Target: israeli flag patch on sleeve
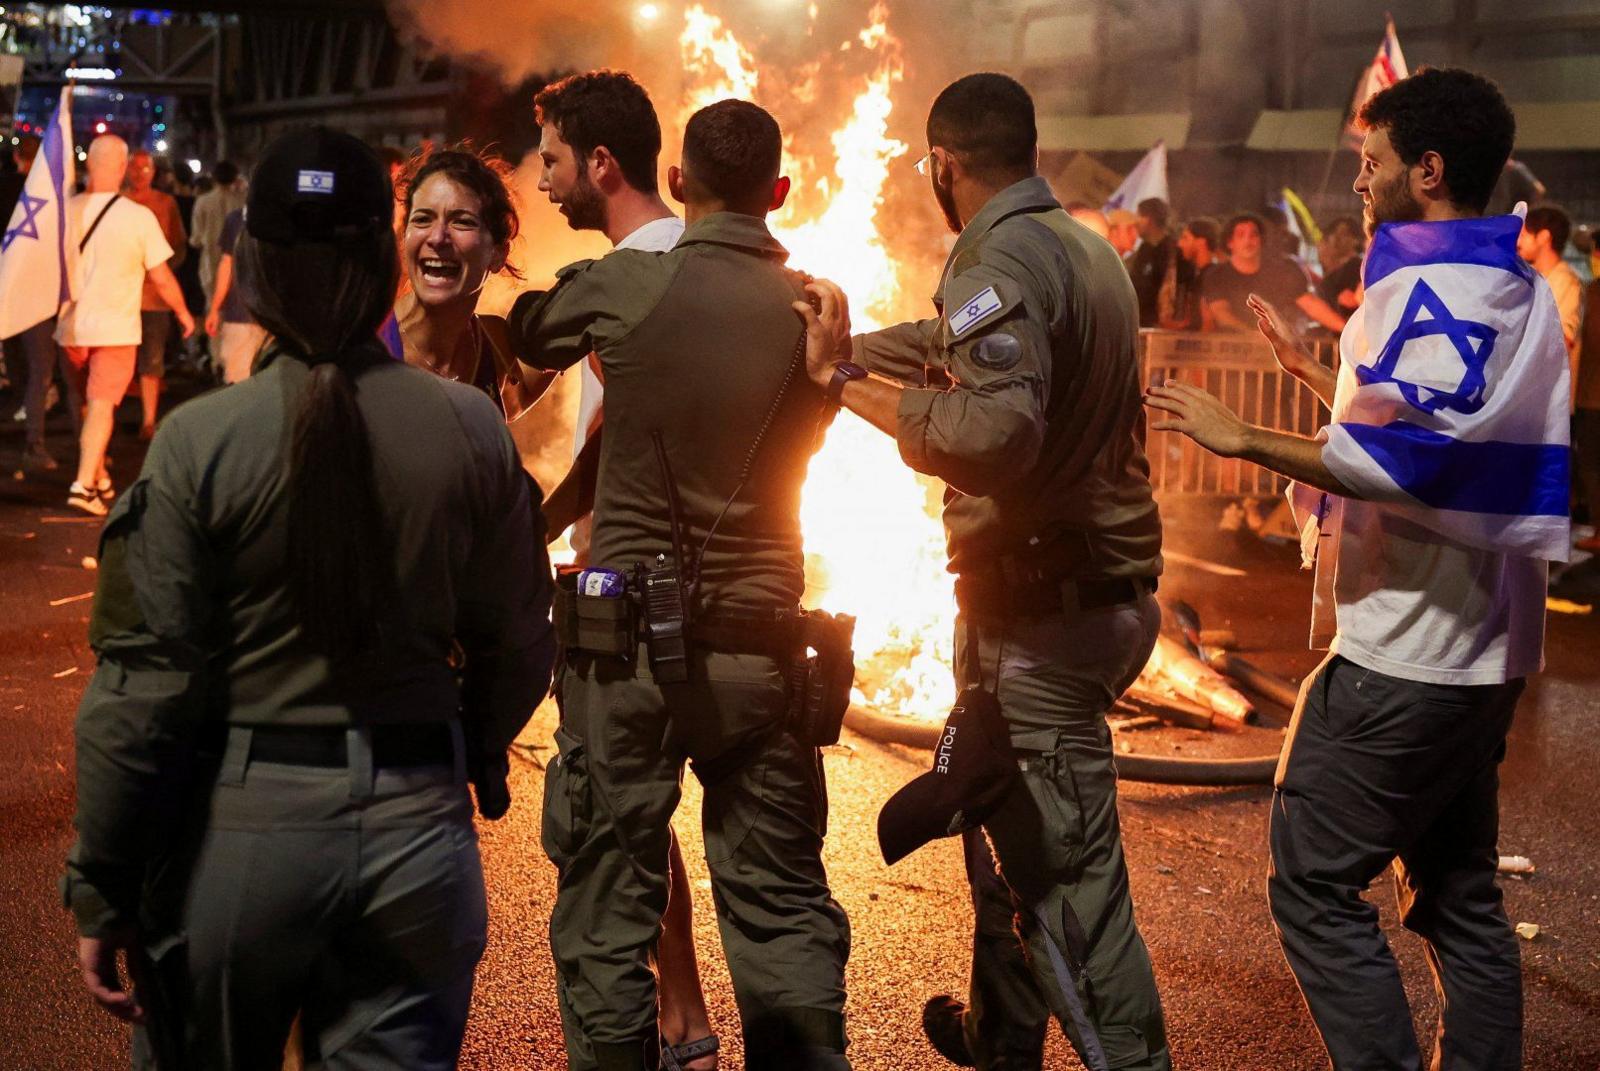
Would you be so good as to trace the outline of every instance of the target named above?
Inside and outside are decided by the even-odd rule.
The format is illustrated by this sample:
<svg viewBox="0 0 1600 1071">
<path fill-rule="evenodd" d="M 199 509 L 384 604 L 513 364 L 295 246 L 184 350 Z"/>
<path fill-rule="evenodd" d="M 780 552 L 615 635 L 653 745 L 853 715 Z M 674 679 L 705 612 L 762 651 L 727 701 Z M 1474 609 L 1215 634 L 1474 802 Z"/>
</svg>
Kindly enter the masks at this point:
<svg viewBox="0 0 1600 1071">
<path fill-rule="evenodd" d="M 302 169 L 297 172 L 297 193 L 333 194 L 336 175 L 331 171 Z"/>
<path fill-rule="evenodd" d="M 966 303 L 948 315 L 948 324 L 953 337 L 959 337 L 971 328 L 1003 308 L 1004 303 L 993 286 L 989 286 L 975 295 Z"/>
</svg>

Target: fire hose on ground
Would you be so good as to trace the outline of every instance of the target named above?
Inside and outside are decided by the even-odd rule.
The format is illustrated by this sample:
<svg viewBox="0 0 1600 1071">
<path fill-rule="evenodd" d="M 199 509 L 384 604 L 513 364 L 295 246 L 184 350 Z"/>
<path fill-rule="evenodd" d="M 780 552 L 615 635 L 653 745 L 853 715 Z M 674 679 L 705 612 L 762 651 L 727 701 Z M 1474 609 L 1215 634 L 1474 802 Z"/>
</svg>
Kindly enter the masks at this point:
<svg viewBox="0 0 1600 1071">
<path fill-rule="evenodd" d="M 1116 705 L 1119 712 L 1153 716 L 1169 724 L 1194 729 L 1241 729 L 1256 719 L 1254 708 L 1244 697 L 1231 689 L 1215 671 L 1220 671 L 1255 694 L 1292 710 L 1298 693 L 1294 684 L 1267 672 L 1230 652 L 1203 648 L 1190 635 L 1187 652 L 1178 644 L 1162 636 L 1147 672 Z M 1231 786 L 1272 784 L 1280 753 L 1276 752 L 1240 758 L 1195 758 L 1120 752 L 1114 756 L 1119 779 L 1139 782 L 1201 786 Z M 844 718 L 845 725 L 872 740 L 928 750 L 937 747 L 942 724 L 882 714 L 859 705 L 851 705 Z M 1186 685 L 1187 696 L 1160 687 L 1163 679 Z M 1166 668 L 1166 677 L 1149 671 L 1157 666 Z M 1194 618 L 1193 611 L 1184 605 L 1182 609 Z"/>
<path fill-rule="evenodd" d="M 1278 762 L 1278 754 L 1226 759 L 1193 758 L 1117 753 L 1115 763 L 1119 779 L 1151 783 L 1199 786 L 1231 786 L 1271 784 Z M 845 715 L 844 724 L 852 730 L 878 742 L 895 744 L 932 751 L 937 745 L 943 724 L 878 713 L 853 704 Z"/>
</svg>

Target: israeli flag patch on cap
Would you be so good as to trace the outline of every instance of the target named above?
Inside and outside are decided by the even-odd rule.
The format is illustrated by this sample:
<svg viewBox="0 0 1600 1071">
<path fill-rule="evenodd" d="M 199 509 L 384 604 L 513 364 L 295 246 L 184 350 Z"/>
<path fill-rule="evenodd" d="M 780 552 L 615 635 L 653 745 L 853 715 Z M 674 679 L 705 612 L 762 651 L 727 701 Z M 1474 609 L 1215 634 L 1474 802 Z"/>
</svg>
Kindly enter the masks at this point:
<svg viewBox="0 0 1600 1071">
<path fill-rule="evenodd" d="M 1004 304 L 992 285 L 981 291 L 958 309 L 949 314 L 948 321 L 952 335 L 958 337 L 972 327 L 1003 308 Z"/>
<path fill-rule="evenodd" d="M 297 193 L 333 194 L 335 181 L 335 175 L 332 171 L 312 170 L 299 170 L 297 177 Z"/>
</svg>

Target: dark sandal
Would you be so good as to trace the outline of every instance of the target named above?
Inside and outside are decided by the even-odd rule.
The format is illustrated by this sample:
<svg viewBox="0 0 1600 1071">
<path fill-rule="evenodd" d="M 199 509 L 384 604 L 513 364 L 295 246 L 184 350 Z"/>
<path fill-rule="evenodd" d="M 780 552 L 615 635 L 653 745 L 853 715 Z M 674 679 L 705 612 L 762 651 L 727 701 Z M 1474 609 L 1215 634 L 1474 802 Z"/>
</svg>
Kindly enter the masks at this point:
<svg viewBox="0 0 1600 1071">
<path fill-rule="evenodd" d="M 701 1057 L 718 1053 L 720 1048 L 718 1036 L 710 1035 L 703 1038 L 678 1045 L 668 1045 L 664 1043 L 661 1047 L 661 1071 L 686 1071 L 685 1064 Z"/>
</svg>

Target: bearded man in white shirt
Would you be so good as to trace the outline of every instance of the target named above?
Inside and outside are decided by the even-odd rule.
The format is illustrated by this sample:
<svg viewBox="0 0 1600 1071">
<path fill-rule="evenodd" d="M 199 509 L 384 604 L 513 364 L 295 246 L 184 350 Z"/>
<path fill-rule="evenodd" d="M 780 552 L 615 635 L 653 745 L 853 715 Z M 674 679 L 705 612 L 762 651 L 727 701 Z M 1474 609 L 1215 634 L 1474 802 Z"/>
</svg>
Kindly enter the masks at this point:
<svg viewBox="0 0 1600 1071">
<path fill-rule="evenodd" d="M 541 127 L 540 152 L 543 168 L 539 186 L 559 208 L 573 230 L 600 230 L 616 249 L 663 251 L 674 248 L 685 227 L 659 193 L 657 162 L 661 146 L 660 125 L 646 90 L 624 71 L 598 70 L 575 75 L 544 88 L 535 98 L 535 116 Z M 663 1068 L 708 1071 L 717 1067 L 718 1041 L 712 1033 L 699 974 L 693 935 L 691 895 L 676 834 L 671 841 L 670 893 L 657 952 Z M 589 528 L 603 423 L 603 385 L 599 359 L 593 354 L 579 366 L 581 381 L 572 470 L 544 501 L 550 539 L 571 528 L 570 540 L 581 566 L 587 559 Z"/>
<path fill-rule="evenodd" d="M 1305 681 L 1278 772 L 1270 828 L 1269 902 L 1285 953 L 1336 1069 L 1424 1067 L 1397 965 L 1363 892 L 1386 868 L 1395 871 L 1401 923 L 1424 939 L 1441 1006 L 1432 1067 L 1450 1071 L 1510 1071 L 1521 1066 L 1523 1004 L 1519 952 L 1497 885 L 1498 768 L 1525 677 L 1541 668 L 1547 564 L 1571 552 L 1567 507 L 1567 367 L 1556 304 L 1548 284 L 1517 257 L 1518 218 L 1483 215 L 1514 140 L 1515 120 L 1497 86 L 1468 71 L 1424 69 L 1369 99 L 1360 116 L 1367 129 L 1357 182 L 1373 242 L 1364 267 L 1366 300 L 1343 332 L 1338 376 L 1307 355 L 1282 317 L 1256 294 L 1249 301 L 1284 370 L 1302 380 L 1330 406 L 1332 419 L 1319 437 L 1307 439 L 1245 424 L 1205 391 L 1172 381 L 1149 390 L 1155 430 L 1178 430 L 1219 455 L 1244 458 L 1325 493 L 1316 512 L 1318 595 L 1313 608 L 1314 637 L 1329 605 L 1337 617 L 1328 659 Z"/>
</svg>

